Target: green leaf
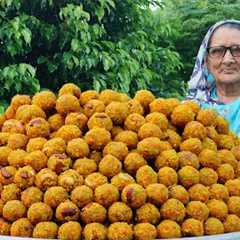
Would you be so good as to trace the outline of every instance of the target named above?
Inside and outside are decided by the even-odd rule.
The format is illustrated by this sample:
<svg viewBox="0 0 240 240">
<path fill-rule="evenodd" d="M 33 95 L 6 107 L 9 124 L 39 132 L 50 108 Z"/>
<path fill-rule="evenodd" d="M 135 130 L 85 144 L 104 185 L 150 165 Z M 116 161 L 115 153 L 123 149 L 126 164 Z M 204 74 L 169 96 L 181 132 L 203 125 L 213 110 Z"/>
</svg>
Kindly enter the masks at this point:
<svg viewBox="0 0 240 240">
<path fill-rule="evenodd" d="M 101 22 L 101 21 L 104 16 L 105 12 L 103 8 L 101 7 L 97 7 L 99 8 L 96 8 L 95 12 L 98 18 L 99 22 Z"/>
<path fill-rule="evenodd" d="M 71 44 L 71 49 L 75 52 L 79 52 L 80 50 L 80 41 L 77 39 L 72 39 Z"/>
<path fill-rule="evenodd" d="M 23 36 L 26 43 L 29 44 L 31 43 L 31 31 L 28 29 L 23 29 L 21 32 Z"/>
</svg>

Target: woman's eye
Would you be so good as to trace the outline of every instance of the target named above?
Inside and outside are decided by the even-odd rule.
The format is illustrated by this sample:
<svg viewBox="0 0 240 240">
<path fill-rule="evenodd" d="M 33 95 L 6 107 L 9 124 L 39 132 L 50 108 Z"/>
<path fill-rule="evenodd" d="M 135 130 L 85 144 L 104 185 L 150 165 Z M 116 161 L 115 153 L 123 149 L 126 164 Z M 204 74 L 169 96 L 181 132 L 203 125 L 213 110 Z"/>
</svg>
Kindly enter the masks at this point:
<svg viewBox="0 0 240 240">
<path fill-rule="evenodd" d="M 240 56 L 240 46 L 233 46 L 231 49 L 233 55 L 236 56 Z"/>
<path fill-rule="evenodd" d="M 217 55 L 221 55 L 224 51 L 224 49 L 222 48 L 213 48 L 215 49 L 211 49 L 210 54 Z"/>
</svg>

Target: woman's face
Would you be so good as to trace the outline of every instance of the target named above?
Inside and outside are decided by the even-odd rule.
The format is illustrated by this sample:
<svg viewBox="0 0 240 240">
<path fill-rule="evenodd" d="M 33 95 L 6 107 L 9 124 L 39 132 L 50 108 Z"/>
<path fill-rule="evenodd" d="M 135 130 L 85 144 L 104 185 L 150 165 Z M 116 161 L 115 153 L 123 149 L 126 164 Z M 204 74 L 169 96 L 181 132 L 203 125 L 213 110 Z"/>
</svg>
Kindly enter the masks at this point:
<svg viewBox="0 0 240 240">
<path fill-rule="evenodd" d="M 232 28 L 223 27 L 218 28 L 213 34 L 209 46 L 209 48 L 221 46 L 227 47 L 236 46 L 235 50 L 233 55 L 238 55 L 234 57 L 231 53 L 229 49 L 225 52 L 225 55 L 221 56 L 211 56 L 210 51 L 208 54 L 206 60 L 207 67 L 209 71 L 215 77 L 216 83 L 225 84 L 233 84 L 240 83 L 240 54 L 236 54 L 238 52 L 240 53 L 240 30 Z M 214 50 L 212 49 L 208 51 Z M 238 47 L 239 44 L 239 49 Z"/>
</svg>

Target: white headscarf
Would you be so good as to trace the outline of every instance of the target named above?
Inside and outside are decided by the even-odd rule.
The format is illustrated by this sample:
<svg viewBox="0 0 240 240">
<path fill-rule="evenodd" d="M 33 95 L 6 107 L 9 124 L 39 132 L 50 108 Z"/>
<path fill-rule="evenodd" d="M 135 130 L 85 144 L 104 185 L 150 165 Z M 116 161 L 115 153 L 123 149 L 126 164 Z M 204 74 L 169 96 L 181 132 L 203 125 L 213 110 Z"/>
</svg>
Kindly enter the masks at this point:
<svg viewBox="0 0 240 240">
<path fill-rule="evenodd" d="M 212 75 L 209 73 L 205 63 L 205 58 L 209 41 L 215 29 L 222 25 L 229 23 L 233 23 L 238 24 L 240 25 L 240 21 L 236 20 L 224 20 L 226 21 L 222 21 L 218 22 L 211 27 L 209 29 L 203 40 L 201 45 L 199 49 L 195 64 L 191 77 L 190 81 L 188 83 L 188 94 L 186 98 L 194 100 L 201 104 L 202 102 L 206 102 L 214 105 L 215 104 L 219 104 L 217 100 L 212 99 L 210 95 L 211 90 L 215 87 L 215 81 Z"/>
</svg>

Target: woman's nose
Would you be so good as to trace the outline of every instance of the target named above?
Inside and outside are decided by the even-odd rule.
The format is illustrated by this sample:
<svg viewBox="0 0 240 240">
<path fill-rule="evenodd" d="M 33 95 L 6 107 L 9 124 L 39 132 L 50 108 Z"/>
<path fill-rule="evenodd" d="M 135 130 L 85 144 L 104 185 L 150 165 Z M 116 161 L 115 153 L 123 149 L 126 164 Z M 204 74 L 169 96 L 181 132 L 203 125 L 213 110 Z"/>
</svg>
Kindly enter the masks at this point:
<svg viewBox="0 0 240 240">
<path fill-rule="evenodd" d="M 230 50 L 231 49 L 227 49 L 224 56 L 223 57 L 223 62 L 227 62 L 226 63 L 230 62 L 234 62 L 235 60 Z"/>
</svg>

